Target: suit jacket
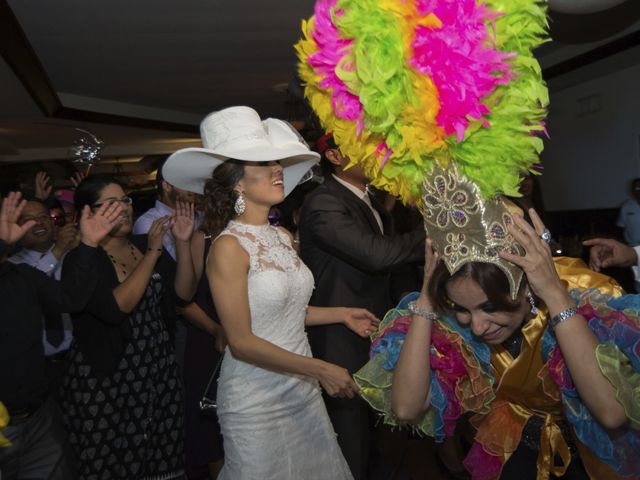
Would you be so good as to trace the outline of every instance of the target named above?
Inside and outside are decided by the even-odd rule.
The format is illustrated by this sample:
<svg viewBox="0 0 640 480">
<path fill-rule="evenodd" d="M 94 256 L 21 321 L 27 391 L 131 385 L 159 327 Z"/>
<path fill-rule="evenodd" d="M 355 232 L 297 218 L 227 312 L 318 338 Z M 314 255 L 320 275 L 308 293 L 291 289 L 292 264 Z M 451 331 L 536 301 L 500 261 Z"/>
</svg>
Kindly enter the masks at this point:
<svg viewBox="0 0 640 480">
<path fill-rule="evenodd" d="M 367 308 L 381 319 L 392 306 L 390 280 L 392 267 L 422 261 L 424 253 L 424 231 L 421 226 L 410 233 L 394 236 L 391 217 L 378 202 L 372 199 L 373 206 L 381 216 L 385 234 L 381 232 L 373 214 L 367 204 L 334 179 L 328 179 L 324 184 L 314 190 L 306 199 L 301 212 L 299 229 L 300 233 L 300 256 L 313 273 L 315 281 L 315 289 L 309 305 L 318 306 L 338 306 Z M 334 324 L 309 328 L 309 338 L 314 356 L 342 366 L 354 373 L 367 362 L 370 343 L 368 339 L 363 339 L 343 325 Z"/>
</svg>

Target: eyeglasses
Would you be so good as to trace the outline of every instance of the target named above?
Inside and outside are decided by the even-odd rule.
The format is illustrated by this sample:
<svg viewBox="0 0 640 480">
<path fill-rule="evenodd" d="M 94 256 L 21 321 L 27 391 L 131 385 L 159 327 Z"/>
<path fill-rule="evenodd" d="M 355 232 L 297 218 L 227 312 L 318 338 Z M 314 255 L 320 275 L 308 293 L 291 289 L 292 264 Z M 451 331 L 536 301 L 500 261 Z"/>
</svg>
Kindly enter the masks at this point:
<svg viewBox="0 0 640 480">
<path fill-rule="evenodd" d="M 124 204 L 122 205 L 128 206 L 132 205 L 133 200 L 130 196 L 125 196 L 120 199 L 110 199 L 103 201 L 105 202 L 97 203 L 92 205 L 92 208 L 97 209 L 106 204 L 110 206 L 118 202 Z"/>
</svg>

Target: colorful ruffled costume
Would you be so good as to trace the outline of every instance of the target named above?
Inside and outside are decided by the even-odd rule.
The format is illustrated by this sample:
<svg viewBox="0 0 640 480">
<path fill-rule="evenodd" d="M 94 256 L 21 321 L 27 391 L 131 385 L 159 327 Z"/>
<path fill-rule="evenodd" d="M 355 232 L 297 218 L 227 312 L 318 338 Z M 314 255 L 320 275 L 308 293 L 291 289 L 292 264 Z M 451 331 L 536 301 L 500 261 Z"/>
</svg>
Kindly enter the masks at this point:
<svg viewBox="0 0 640 480">
<path fill-rule="evenodd" d="M 2 402 L 0 402 L 0 448 L 5 448 L 11 446 L 11 442 L 1 433 L 8 426 L 10 418 L 8 412 L 6 408 Z"/>
<path fill-rule="evenodd" d="M 313 17 L 302 25 L 304 37 L 296 46 L 306 97 L 326 131 L 331 131 L 342 154 L 363 168 L 373 185 L 421 208 L 427 234 L 452 275 L 469 261 L 496 264 L 508 278 L 512 299 L 519 291 L 523 270 L 501 258 L 498 252 L 525 253 L 509 233 L 514 208 L 502 195 L 517 196 L 521 176 L 531 170 L 542 150 L 548 94 L 533 50 L 547 39 L 546 1 L 540 0 L 317 0 Z M 570 460 L 570 450 L 558 424 L 562 417 L 568 421 L 586 469 L 597 479 L 640 475 L 640 296 L 623 296 L 617 284 L 570 259 L 559 259 L 555 265 L 601 343 L 596 352 L 601 371 L 616 388 L 629 420 L 625 434 L 612 440 L 590 414 L 578 396 L 553 335 L 547 327 L 547 313 L 542 311 L 522 328 L 523 346 L 515 361 L 503 346 L 492 347 L 477 339 L 450 316 L 433 323 L 431 353 L 431 407 L 415 427 L 439 440 L 453 433 L 457 419 L 466 411 L 475 414 L 470 422 L 477 428 L 476 441 L 465 464 L 475 479 L 486 480 L 498 478 L 503 466 L 519 444 L 527 419 L 536 415 L 542 422 L 539 446 L 538 480 L 563 473 Z M 413 295 L 406 298 L 385 317 L 373 342 L 370 362 L 355 376 L 364 398 L 392 424 L 396 423 L 390 409 L 390 391 L 394 368 L 411 321 L 407 306 Z M 561 467 L 555 466 L 555 455 L 564 461 Z"/>
<path fill-rule="evenodd" d="M 431 406 L 415 426 L 419 431 L 440 441 L 453 434 L 457 420 L 465 413 L 474 413 L 471 422 L 477 429 L 474 444 L 464 464 L 476 480 L 498 478 L 503 465 L 518 446 L 525 423 L 533 415 L 542 416 L 544 427 L 541 433 L 538 479 L 548 478 L 549 472 L 560 475 L 564 468 L 554 468 L 551 460 L 557 453 L 567 466 L 570 460 L 569 449 L 556 422 L 563 417 L 569 422 L 584 464 L 593 479 L 610 479 L 639 476 L 640 470 L 640 295 L 621 295 L 621 289 L 607 277 L 588 270 L 580 260 L 560 258 L 556 260 L 557 270 L 590 326 L 602 343 L 596 352 L 601 371 L 618 390 L 618 400 L 624 405 L 629 422 L 624 435 L 613 441 L 592 417 L 576 392 L 554 336 L 547 327 L 547 312 L 541 311 L 523 327 L 524 340 L 521 353 L 515 361 L 503 346 L 491 346 L 473 337 L 468 328 L 461 327 L 453 317 L 444 317 L 433 324 L 431 354 Z M 401 301 L 396 308 L 388 313 L 374 338 L 370 362 L 355 375 L 363 396 L 375 410 L 382 412 L 387 423 L 397 425 L 391 410 L 391 387 L 393 374 L 411 318 L 406 305 L 418 295 L 412 294 Z"/>
</svg>

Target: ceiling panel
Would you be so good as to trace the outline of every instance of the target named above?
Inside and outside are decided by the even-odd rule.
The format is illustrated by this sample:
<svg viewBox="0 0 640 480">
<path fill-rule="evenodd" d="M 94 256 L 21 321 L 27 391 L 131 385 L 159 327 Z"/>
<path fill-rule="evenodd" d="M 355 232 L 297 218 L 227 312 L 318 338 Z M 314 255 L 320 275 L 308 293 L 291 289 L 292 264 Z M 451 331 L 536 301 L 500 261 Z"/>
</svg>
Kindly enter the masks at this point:
<svg viewBox="0 0 640 480">
<path fill-rule="evenodd" d="M 123 0 L 92 0 L 53 2 L 46 0 L 14 0 L 9 2 L 57 91 L 165 109 L 203 114 L 226 105 L 240 102 L 254 105 L 265 115 L 281 114 L 283 108 L 278 99 L 268 98 L 273 85 L 289 81 L 295 68 L 294 44 L 300 35 L 300 21 L 311 14 L 313 2 L 308 0 L 265 1 L 249 0 L 220 1 L 186 0 L 177 1 Z"/>
</svg>

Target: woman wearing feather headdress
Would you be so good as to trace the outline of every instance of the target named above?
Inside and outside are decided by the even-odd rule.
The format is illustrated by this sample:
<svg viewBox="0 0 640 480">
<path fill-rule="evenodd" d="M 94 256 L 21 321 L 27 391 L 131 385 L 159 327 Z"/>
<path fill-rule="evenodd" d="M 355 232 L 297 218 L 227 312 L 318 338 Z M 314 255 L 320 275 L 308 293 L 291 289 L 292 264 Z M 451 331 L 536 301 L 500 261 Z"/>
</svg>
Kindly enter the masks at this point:
<svg viewBox="0 0 640 480">
<path fill-rule="evenodd" d="M 615 281 L 587 269 L 578 259 L 552 259 L 548 244 L 550 233 L 531 209 L 532 226 L 523 220 L 522 213 L 504 196 L 517 196 L 520 177 L 530 171 L 543 147 L 542 138 L 548 95 L 532 50 L 546 39 L 545 1 L 536 0 L 318 0 L 313 18 L 302 25 L 306 36 L 297 46 L 306 96 L 326 130 L 332 131 L 342 153 L 363 167 L 373 184 L 421 208 L 428 238 L 423 290 L 407 297 L 389 313 L 373 336 L 370 362 L 355 375 L 362 397 L 392 425 L 411 423 L 417 430 L 440 440 L 453 434 L 457 421 L 466 413 L 477 432 L 465 464 L 474 479 L 515 478 L 612 478 L 640 476 L 640 341 L 639 298 L 625 295 Z"/>
</svg>

